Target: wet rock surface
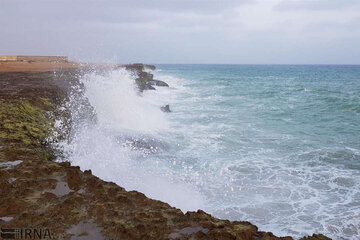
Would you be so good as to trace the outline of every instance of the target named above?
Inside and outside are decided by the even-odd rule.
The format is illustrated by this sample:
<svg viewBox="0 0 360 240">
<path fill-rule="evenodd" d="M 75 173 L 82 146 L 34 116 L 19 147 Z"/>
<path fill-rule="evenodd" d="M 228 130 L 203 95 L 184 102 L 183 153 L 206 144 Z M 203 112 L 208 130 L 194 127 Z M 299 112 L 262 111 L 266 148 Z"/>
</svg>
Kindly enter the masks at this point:
<svg viewBox="0 0 360 240">
<path fill-rule="evenodd" d="M 153 79 L 153 74 L 146 71 L 146 69 L 155 70 L 155 66 L 138 64 L 133 64 L 135 65 L 129 65 L 125 68 L 131 71 L 136 75 L 136 79 L 135 80 L 138 86 L 138 87 L 141 92 L 145 90 L 153 90 L 157 89 L 152 86 L 166 87 L 170 87 L 169 86 L 166 82 L 159 80 L 157 80 Z"/>
<path fill-rule="evenodd" d="M 148 80 L 149 84 L 152 85 L 164 87 L 169 87 L 169 86 L 166 82 L 158 80 L 152 79 L 154 80 Z"/>
<path fill-rule="evenodd" d="M 49 137 L 53 131 L 55 119 L 62 117 L 65 122 L 70 113 L 65 110 L 59 111 L 59 107 L 68 96 L 72 81 L 77 81 L 77 72 L 67 72 L 55 73 L 46 72 L 44 73 L 0 73 L 0 167 L 0 215 L 0 223 L 2 228 L 45 228 L 50 230 L 53 239 L 186 239 L 252 239 L 256 240 L 293 239 L 289 237 L 279 238 L 270 233 L 262 232 L 254 225 L 248 222 L 222 220 L 215 218 L 201 210 L 185 213 L 165 203 L 147 198 L 144 194 L 134 191 L 128 191 L 112 182 L 106 182 L 94 176 L 90 170 L 81 171 L 79 167 L 73 166 L 68 162 L 54 162 L 60 153 L 51 148 Z M 325 240 L 329 239 L 322 235 L 314 235 L 303 239 L 312 240 Z M 128 66 L 138 72 L 143 71 L 144 65 Z M 68 133 L 64 132 L 62 138 L 66 138 Z"/>
<path fill-rule="evenodd" d="M 166 106 L 162 106 L 160 109 L 164 112 L 168 112 L 167 113 L 171 112 L 170 107 L 169 105 L 164 105 Z"/>
</svg>

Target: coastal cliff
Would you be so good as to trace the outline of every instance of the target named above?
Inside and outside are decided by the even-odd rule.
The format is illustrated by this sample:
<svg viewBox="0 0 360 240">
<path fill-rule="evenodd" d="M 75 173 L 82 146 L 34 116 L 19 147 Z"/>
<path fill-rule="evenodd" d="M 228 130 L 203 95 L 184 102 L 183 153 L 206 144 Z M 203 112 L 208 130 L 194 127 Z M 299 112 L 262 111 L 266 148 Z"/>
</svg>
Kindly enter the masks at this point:
<svg viewBox="0 0 360 240">
<path fill-rule="evenodd" d="M 21 232 L 24 239 L 27 229 L 29 235 L 34 236 L 35 232 L 45 239 L 185 239 L 251 239 L 258 240 L 293 239 L 289 237 L 276 237 L 271 233 L 259 231 L 257 227 L 248 222 L 222 220 L 215 218 L 201 210 L 185 213 L 160 201 L 149 199 L 144 194 L 134 191 L 128 191 L 112 182 L 106 182 L 93 175 L 91 170 L 81 171 L 79 167 L 73 166 L 63 156 L 63 162 L 54 162 L 63 154 L 51 146 L 68 138 L 71 123 L 70 112 L 65 105 L 74 84 L 78 84 L 79 78 L 83 73 L 95 67 L 103 69 L 124 67 L 136 75 L 136 81 L 140 91 L 152 90 L 154 86 L 166 86 L 164 82 L 154 80 L 152 75 L 144 71 L 145 67 L 154 69 L 154 66 L 145 66 L 141 64 L 127 65 L 98 65 L 67 63 L 61 66 L 52 63 L 48 66 L 36 64 L 32 71 L 26 63 L 20 63 L 21 67 L 16 70 L 16 66 L 3 63 L 8 67 L 0 70 L 0 224 L 3 233 L 7 229 L 15 228 L 25 230 Z M 325 240 L 330 239 L 320 234 L 302 238 L 310 240 Z M 58 119 L 62 119 L 64 126 L 56 126 Z"/>
</svg>

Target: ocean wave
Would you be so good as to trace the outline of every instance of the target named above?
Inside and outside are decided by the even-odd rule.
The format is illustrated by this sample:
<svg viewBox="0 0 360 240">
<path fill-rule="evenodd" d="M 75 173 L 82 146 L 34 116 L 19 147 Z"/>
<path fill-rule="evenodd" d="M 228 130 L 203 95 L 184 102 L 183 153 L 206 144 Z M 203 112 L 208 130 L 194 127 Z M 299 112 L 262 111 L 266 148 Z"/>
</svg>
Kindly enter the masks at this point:
<svg viewBox="0 0 360 240">
<path fill-rule="evenodd" d="M 356 239 L 360 229 L 359 217 L 360 213 L 359 140 L 356 127 L 360 122 L 352 114 L 358 103 L 348 96 L 332 98 L 326 94 L 341 94 L 345 91 L 335 90 L 331 84 L 322 80 L 319 84 L 311 79 L 302 79 L 293 75 L 286 77 L 271 73 L 267 76 L 260 75 L 254 69 L 253 76 L 240 76 L 226 71 L 210 74 L 205 71 L 192 74 L 182 68 L 169 71 L 166 66 L 154 71 L 154 78 L 169 83 L 169 88 L 158 87 L 155 91 L 145 91 L 141 94 L 136 91 L 133 77 L 123 69 L 102 75 L 91 73 L 84 77 L 85 95 L 95 110 L 97 121 L 88 123 L 82 120 L 71 143 L 67 146 L 71 161 L 85 169 L 91 168 L 95 174 L 107 180 L 115 182 L 129 190 L 138 190 L 153 198 L 165 201 L 184 210 L 203 209 L 217 216 L 234 220 L 248 220 L 260 226 L 261 230 L 271 231 L 278 235 L 290 235 L 299 236 L 316 232 L 322 232 L 336 238 Z M 165 114 L 158 109 L 165 104 L 170 104 L 173 113 Z M 354 101 L 351 106 L 346 103 Z"/>
<path fill-rule="evenodd" d="M 125 68 L 100 74 L 95 72 L 86 74 L 81 80 L 85 90 L 84 94 L 93 108 L 96 115 L 96 121 L 88 121 L 84 119 L 76 122 L 74 137 L 70 143 L 63 143 L 63 149 L 69 154 L 69 159 L 73 164 L 78 165 L 84 170 L 89 168 L 97 176 L 108 181 L 113 181 L 129 190 L 139 190 L 151 198 L 162 200 L 184 210 L 197 210 L 203 206 L 204 200 L 198 191 L 175 174 L 171 169 L 160 167 L 156 164 L 159 160 L 155 160 L 149 164 L 150 155 L 159 155 L 164 154 L 172 147 L 161 136 L 170 130 L 169 119 L 159 108 L 165 103 L 172 103 L 173 94 L 177 91 L 176 87 L 159 89 L 156 91 L 138 92 L 134 83 L 134 78 Z M 179 79 L 169 77 L 165 78 L 173 87 Z M 74 116 L 81 108 L 73 108 Z M 71 98 L 70 101 L 77 102 L 78 98 Z M 188 201 L 189 197 L 193 201 Z M 76 104 L 68 104 L 71 106 Z"/>
</svg>

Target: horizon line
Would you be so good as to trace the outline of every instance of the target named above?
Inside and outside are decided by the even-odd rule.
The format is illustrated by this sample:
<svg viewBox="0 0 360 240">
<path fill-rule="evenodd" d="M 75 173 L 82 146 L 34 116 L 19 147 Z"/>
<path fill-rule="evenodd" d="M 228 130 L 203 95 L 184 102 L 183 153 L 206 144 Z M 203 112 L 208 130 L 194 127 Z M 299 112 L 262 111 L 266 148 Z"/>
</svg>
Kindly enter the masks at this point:
<svg viewBox="0 0 360 240">
<path fill-rule="evenodd" d="M 157 65 L 304 65 L 302 66 L 306 65 L 331 66 L 331 65 L 336 66 L 360 66 L 360 63 L 337 63 L 339 64 L 331 63 L 144 63 L 142 64 Z"/>
</svg>

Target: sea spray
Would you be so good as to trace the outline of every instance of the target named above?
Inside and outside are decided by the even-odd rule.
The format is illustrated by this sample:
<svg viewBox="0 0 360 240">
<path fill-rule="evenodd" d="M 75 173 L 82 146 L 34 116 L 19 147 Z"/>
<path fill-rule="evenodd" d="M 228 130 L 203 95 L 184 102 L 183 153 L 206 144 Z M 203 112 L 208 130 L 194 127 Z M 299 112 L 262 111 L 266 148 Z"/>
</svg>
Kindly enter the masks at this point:
<svg viewBox="0 0 360 240">
<path fill-rule="evenodd" d="M 159 110 L 161 103 L 150 102 L 138 95 L 141 94 L 136 91 L 135 81 L 128 71 L 121 69 L 116 71 L 112 71 L 103 76 L 93 73 L 85 75 L 82 80 L 86 90 L 86 96 L 89 100 L 90 104 L 94 107 L 98 118 L 98 123 L 102 127 L 116 129 L 124 129 L 131 130 L 142 133 L 154 133 L 163 130 L 167 128 L 167 123 L 165 118 Z"/>
<path fill-rule="evenodd" d="M 201 209 L 203 205 L 203 198 L 193 187 L 174 175 L 171 170 L 159 167 L 156 163 L 150 164 L 145 160 L 150 155 L 165 151 L 171 146 L 161 139 L 161 134 L 169 130 L 169 125 L 166 115 L 159 108 L 171 98 L 159 88 L 159 93 L 164 93 L 162 97 L 151 92 L 139 93 L 133 77 L 125 68 L 100 74 L 95 72 L 84 75 L 81 79 L 84 90 L 83 95 L 90 103 L 96 116 L 96 121 L 81 118 L 74 122 L 74 135 L 70 143 L 64 144 L 64 148 L 67 153 L 72 164 L 80 166 L 82 170 L 90 169 L 97 176 L 105 180 L 115 182 L 128 190 L 135 190 L 145 193 L 148 197 L 164 201 L 185 211 Z M 75 98 L 70 98 L 74 103 L 67 104 L 73 107 L 74 115 L 78 115 L 78 111 L 83 109 L 76 104 L 80 95 Z M 75 86 L 75 92 L 82 91 Z"/>
</svg>

